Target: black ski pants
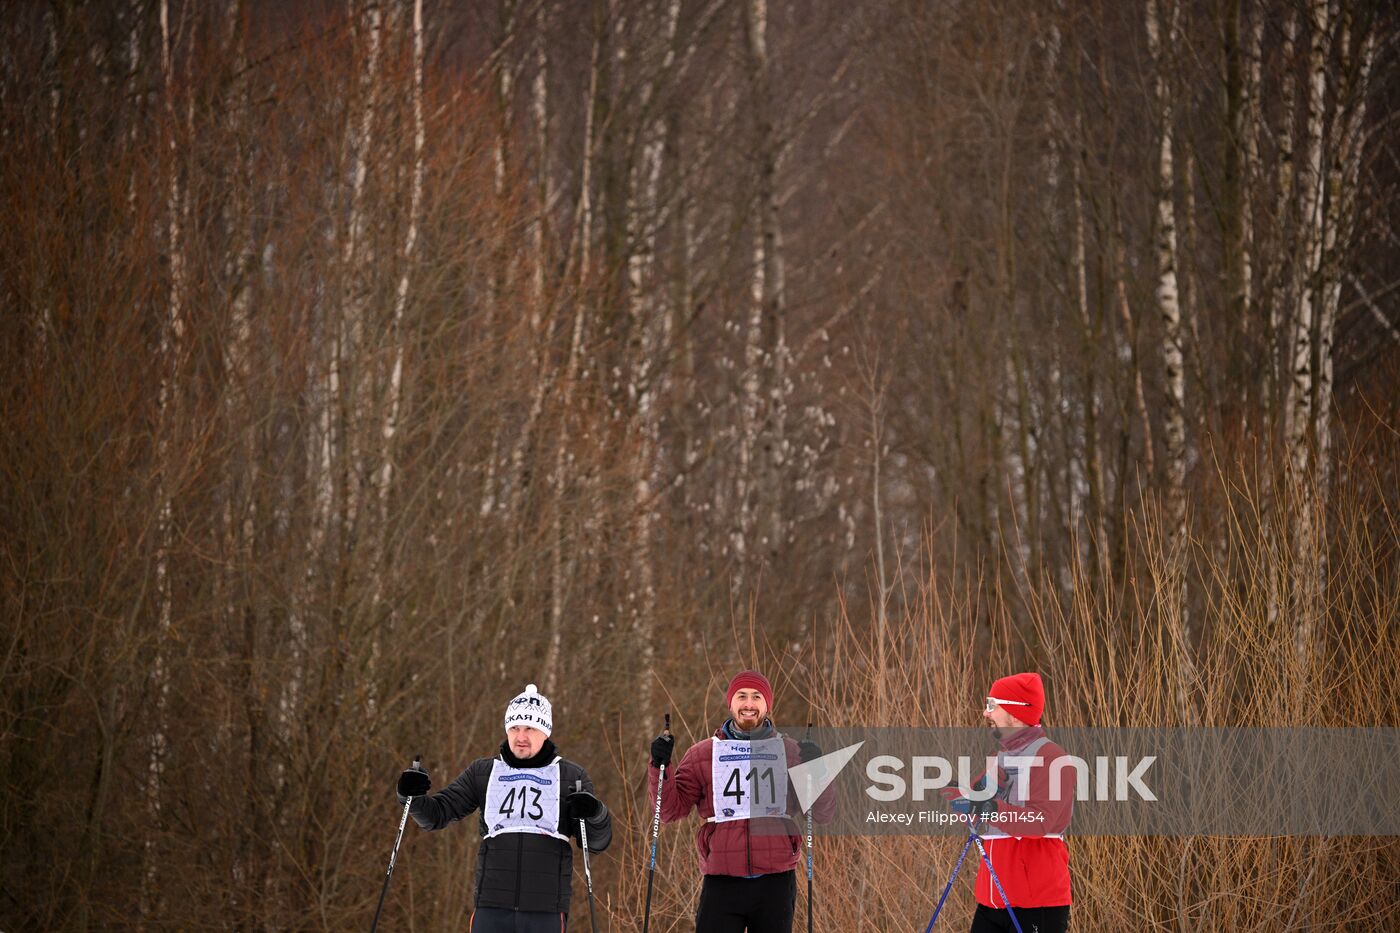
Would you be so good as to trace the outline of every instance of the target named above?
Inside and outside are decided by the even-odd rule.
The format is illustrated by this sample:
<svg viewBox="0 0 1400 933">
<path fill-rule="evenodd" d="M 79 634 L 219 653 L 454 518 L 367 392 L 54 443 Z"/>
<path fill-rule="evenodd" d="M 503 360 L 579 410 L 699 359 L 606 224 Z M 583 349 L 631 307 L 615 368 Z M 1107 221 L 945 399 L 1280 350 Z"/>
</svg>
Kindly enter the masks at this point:
<svg viewBox="0 0 1400 933">
<path fill-rule="evenodd" d="M 1068 930 L 1070 907 L 1066 906 L 1027 908 L 1015 908 L 1016 917 L 1023 933 L 1064 933 Z M 979 904 L 974 915 L 970 933 L 1015 933 L 1015 927 L 1012 923 L 1009 912 L 1004 909 L 995 909 Z"/>
<path fill-rule="evenodd" d="M 795 871 L 764 875 L 752 879 L 719 875 L 708 875 L 704 877 L 696 921 L 696 933 L 780 933 L 791 933 L 794 915 L 797 889 Z"/>
</svg>

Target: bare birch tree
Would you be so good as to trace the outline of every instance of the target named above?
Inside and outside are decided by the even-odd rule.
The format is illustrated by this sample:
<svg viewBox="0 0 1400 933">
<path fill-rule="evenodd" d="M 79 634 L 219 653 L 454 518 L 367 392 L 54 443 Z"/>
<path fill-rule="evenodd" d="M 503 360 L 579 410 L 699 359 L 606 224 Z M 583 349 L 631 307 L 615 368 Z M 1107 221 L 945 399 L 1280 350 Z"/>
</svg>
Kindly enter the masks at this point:
<svg viewBox="0 0 1400 933">
<path fill-rule="evenodd" d="M 1299 175 L 1299 274 L 1301 281 L 1298 300 L 1290 317 L 1289 380 L 1284 405 L 1284 441 L 1288 467 L 1290 500 L 1293 511 L 1291 534 L 1297 560 L 1293 579 L 1299 650 L 1302 655 L 1311 652 L 1317 599 L 1318 569 L 1311 564 L 1316 550 L 1317 506 L 1312 448 L 1316 441 L 1314 430 L 1315 330 L 1320 309 L 1324 239 L 1323 142 L 1327 86 L 1327 68 L 1330 45 L 1328 0 L 1309 0 L 1308 15 L 1311 29 L 1304 131 L 1304 156 Z"/>
<path fill-rule="evenodd" d="M 786 341 L 786 289 L 777 176 L 781 147 L 775 119 L 768 33 L 769 13 L 767 0 L 748 0 L 743 11 L 747 78 L 755 127 L 756 187 L 753 220 L 753 253 L 751 291 L 745 325 L 736 493 L 737 529 L 732 542 L 741 572 L 757 543 L 770 553 L 784 546 L 786 534 L 777 488 L 786 458 L 787 440 L 785 436 L 789 351 Z M 759 521 L 764 525 L 755 541 Z"/>
</svg>

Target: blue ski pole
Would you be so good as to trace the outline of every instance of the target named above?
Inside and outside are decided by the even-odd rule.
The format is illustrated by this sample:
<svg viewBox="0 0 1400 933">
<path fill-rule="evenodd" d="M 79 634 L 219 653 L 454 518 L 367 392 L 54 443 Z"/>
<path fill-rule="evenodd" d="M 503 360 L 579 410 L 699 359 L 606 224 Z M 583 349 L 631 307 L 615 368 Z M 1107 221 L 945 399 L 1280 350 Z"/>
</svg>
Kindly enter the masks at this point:
<svg viewBox="0 0 1400 933">
<path fill-rule="evenodd" d="M 954 869 L 941 895 L 925 932 L 930 933 L 942 908 L 959 872 L 968 851 L 972 844 L 975 831 L 975 819 L 968 837 L 963 847 Z"/>
<path fill-rule="evenodd" d="M 982 843 L 981 837 L 977 836 L 974 830 L 970 838 L 976 844 L 982 859 L 988 870 L 992 881 L 1002 898 L 1014 927 L 1017 933 L 1023 933 L 1022 929 L 1016 916 L 1014 909 L 1010 903 Z"/>
</svg>

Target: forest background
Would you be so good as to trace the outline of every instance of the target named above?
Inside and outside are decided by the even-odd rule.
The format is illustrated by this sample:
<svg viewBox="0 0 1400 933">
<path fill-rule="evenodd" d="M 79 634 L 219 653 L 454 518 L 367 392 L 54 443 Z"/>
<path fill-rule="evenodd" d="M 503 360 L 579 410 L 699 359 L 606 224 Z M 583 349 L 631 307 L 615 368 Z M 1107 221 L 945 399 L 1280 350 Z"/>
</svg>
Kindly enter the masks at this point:
<svg viewBox="0 0 1400 933">
<path fill-rule="evenodd" d="M 1397 17 L 1392 4 L 1359 0 L 945 0 L 427 0 L 276 3 L 263 0 L 27 0 L 6 4 L 0 38 L 0 919 L 5 929 L 344 929 L 368 926 L 394 835 L 394 776 L 420 750 L 440 787 L 499 741 L 504 703 L 532 680 L 554 701 L 555 741 L 589 769 L 615 815 L 615 844 L 593 865 L 606 929 L 640 929 L 647 835 L 646 745 L 670 710 L 683 748 L 719 725 L 727 676 L 755 664 L 775 679 L 780 723 L 975 725 L 989 678 L 1023 668 L 1045 674 L 1049 725 L 1400 725 L 1400 284 Z M 1389 929 L 1400 851 L 1392 838 L 1073 839 L 1078 929 Z M 817 839 L 817 929 L 910 929 L 924 923 L 956 853 L 958 839 Z M 430 838 L 409 829 L 386 909 L 386 929 L 463 929 L 470 912 L 474 822 Z M 653 929 L 688 930 L 698 887 L 692 825 L 663 829 Z M 971 908 L 966 884 L 952 902 L 956 926 Z"/>
</svg>

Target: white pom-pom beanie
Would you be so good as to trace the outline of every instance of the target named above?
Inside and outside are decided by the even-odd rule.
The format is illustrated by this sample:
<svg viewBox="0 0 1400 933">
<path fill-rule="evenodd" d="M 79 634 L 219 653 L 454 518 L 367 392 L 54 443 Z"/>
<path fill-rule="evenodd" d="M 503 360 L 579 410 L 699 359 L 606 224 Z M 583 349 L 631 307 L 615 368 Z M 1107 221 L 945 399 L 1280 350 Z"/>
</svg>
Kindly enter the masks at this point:
<svg viewBox="0 0 1400 933">
<path fill-rule="evenodd" d="M 536 684 L 528 684 L 523 692 L 511 700 L 507 707 L 504 719 L 504 726 L 507 731 L 514 725 L 522 725 L 536 728 L 549 737 L 552 730 L 552 707 L 548 699 L 539 693 Z"/>
</svg>

